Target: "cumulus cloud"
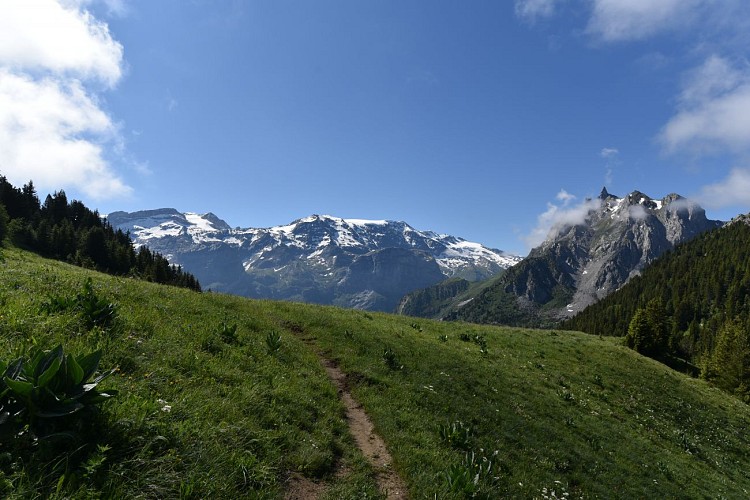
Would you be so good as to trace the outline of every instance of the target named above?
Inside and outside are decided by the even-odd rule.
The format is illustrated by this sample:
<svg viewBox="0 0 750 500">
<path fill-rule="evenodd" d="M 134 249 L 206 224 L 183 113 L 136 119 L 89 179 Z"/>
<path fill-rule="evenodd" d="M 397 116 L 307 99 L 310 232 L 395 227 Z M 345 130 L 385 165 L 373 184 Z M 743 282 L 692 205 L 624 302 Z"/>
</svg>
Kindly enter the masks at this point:
<svg viewBox="0 0 750 500">
<path fill-rule="evenodd" d="M 704 187 L 702 191 L 698 197 L 698 201 L 704 206 L 708 208 L 720 208 L 737 206 L 741 206 L 745 207 L 750 206 L 750 169 L 735 168 L 730 172 L 726 178 L 718 182 Z"/>
<path fill-rule="evenodd" d="M 549 17 L 553 15 L 557 1 L 558 0 L 516 0 L 515 5 L 515 12 L 517 16 L 525 20 L 532 22 L 536 21 L 539 18 Z"/>
<path fill-rule="evenodd" d="M 0 64 L 14 71 L 43 71 L 86 79 L 97 79 L 109 86 L 114 86 L 122 74 L 123 47 L 110 36 L 107 25 L 93 18 L 91 14 L 74 6 L 66 7 L 54 0 L 25 0 L 21 2 L 4 2 L 0 8 Z"/>
<path fill-rule="evenodd" d="M 669 153 L 684 148 L 698 151 L 725 148 L 735 151 L 741 151 L 750 148 L 750 68 L 745 64 L 740 67 L 733 65 L 725 58 L 712 55 L 700 66 L 689 73 L 680 96 L 677 112 L 664 127 L 659 138 Z"/>
<path fill-rule="evenodd" d="M 113 88 L 122 77 L 123 47 L 111 37 L 107 25 L 96 19 L 83 8 L 85 1 L 25 0 L 0 3 L 0 144 L 0 172 L 18 185 L 31 179 L 42 190 L 74 187 L 95 198 L 127 195 L 131 190 L 114 171 L 107 158 L 107 147 L 117 150 L 123 142 L 111 117 L 102 109 L 99 92 Z"/>
<path fill-rule="evenodd" d="M 553 238 L 566 229 L 573 226 L 583 224 L 591 211 L 600 208 L 602 202 L 599 198 L 591 199 L 587 199 L 578 204 L 571 206 L 568 205 L 575 197 L 562 189 L 555 198 L 563 203 L 547 203 L 547 210 L 538 216 L 536 227 L 527 235 L 521 238 L 530 249 L 540 245 L 545 241 Z"/>
</svg>

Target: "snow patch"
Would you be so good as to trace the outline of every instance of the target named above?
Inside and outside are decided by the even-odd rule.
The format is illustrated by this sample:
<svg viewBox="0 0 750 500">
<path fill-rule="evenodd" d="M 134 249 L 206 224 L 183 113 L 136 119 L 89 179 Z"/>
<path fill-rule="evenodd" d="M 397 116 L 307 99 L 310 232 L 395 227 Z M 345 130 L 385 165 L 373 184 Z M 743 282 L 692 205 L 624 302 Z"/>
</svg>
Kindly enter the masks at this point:
<svg viewBox="0 0 750 500">
<path fill-rule="evenodd" d="M 188 212 L 184 214 L 187 221 L 196 228 L 205 231 L 216 231 L 216 229 L 210 221 L 203 218 L 203 216 L 196 213 Z"/>
</svg>

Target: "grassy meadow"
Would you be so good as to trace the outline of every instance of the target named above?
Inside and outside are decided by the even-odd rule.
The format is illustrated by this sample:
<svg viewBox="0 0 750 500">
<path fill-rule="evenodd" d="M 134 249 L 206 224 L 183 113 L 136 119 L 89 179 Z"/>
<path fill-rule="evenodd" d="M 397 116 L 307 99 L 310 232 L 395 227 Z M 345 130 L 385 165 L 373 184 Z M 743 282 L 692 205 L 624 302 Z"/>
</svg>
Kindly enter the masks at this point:
<svg viewBox="0 0 750 500">
<path fill-rule="evenodd" d="M 379 498 L 374 471 L 360 453 L 349 433 L 342 405 L 318 358 L 320 352 L 347 373 L 349 390 L 364 407 L 387 444 L 413 498 L 740 498 L 750 493 L 749 406 L 699 380 L 689 378 L 621 346 L 618 340 L 577 333 L 476 326 L 300 304 L 250 300 L 217 294 L 195 292 L 91 272 L 14 249 L 3 249 L 0 265 L 0 359 L 6 362 L 61 343 L 69 353 L 86 354 L 101 348 L 100 370 L 118 369 L 99 386 L 120 391 L 80 428 L 75 439 L 32 441 L 22 436 L 0 442 L 0 496 L 12 498 L 283 498 L 292 478 L 302 476 L 327 485 L 326 498 Z M 114 304 L 115 316 L 105 324 L 93 324 L 80 309 L 54 306 L 83 291 L 89 278 L 96 296 Z"/>
</svg>

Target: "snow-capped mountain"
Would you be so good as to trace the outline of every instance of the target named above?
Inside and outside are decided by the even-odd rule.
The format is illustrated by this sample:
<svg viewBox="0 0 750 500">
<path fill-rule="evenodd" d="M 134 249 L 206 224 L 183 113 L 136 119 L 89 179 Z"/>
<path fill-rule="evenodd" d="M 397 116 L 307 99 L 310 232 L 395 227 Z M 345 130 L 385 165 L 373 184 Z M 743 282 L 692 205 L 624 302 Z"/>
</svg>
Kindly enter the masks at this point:
<svg viewBox="0 0 750 500">
<path fill-rule="evenodd" d="M 268 228 L 233 228 L 213 214 L 181 213 L 174 209 L 166 208 L 132 213 L 116 212 L 108 215 L 108 223 L 130 233 L 136 244 L 149 246 L 196 276 L 205 288 L 251 297 L 296 300 L 378 310 L 392 310 L 404 293 L 436 283 L 448 277 L 460 276 L 472 280 L 485 279 L 515 264 L 521 258 L 456 237 L 417 230 L 402 221 L 345 219 L 324 215 L 315 215 L 297 220 L 287 225 Z"/>
<path fill-rule="evenodd" d="M 660 256 L 678 244 L 689 240 L 705 231 L 720 227 L 724 222 L 707 219 L 704 211 L 699 205 L 676 194 L 670 194 L 660 199 L 653 199 L 637 190 L 624 197 L 613 196 L 604 188 L 598 198 L 587 201 L 588 211 L 584 219 L 577 223 L 553 228 L 546 241 L 531 251 L 527 258 L 497 279 L 492 285 L 483 289 L 479 295 L 448 315 L 448 319 L 509 324 L 542 325 L 572 316 L 620 287 Z"/>
</svg>

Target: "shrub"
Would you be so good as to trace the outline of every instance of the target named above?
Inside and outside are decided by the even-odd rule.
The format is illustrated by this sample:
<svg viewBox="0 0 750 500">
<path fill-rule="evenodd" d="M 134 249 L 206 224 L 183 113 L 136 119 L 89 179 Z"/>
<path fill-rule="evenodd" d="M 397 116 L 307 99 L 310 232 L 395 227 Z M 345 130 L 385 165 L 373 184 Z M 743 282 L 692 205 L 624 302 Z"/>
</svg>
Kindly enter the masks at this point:
<svg viewBox="0 0 750 500">
<path fill-rule="evenodd" d="M 440 436 L 443 442 L 454 448 L 466 450 L 469 448 L 469 442 L 473 433 L 471 427 L 460 421 L 456 421 L 448 424 L 440 424 L 438 430 Z"/>
<path fill-rule="evenodd" d="M 390 347 L 386 347 L 383 352 L 382 356 L 385 363 L 390 369 L 395 370 L 402 370 L 403 366 L 400 362 L 394 351 Z"/>
<path fill-rule="evenodd" d="M 449 492 L 460 495 L 464 498 L 496 498 L 496 488 L 499 478 L 496 474 L 494 460 L 499 452 L 495 451 L 490 458 L 483 456 L 479 457 L 474 451 L 468 451 L 461 463 L 450 466 L 448 470 L 443 473 L 443 478 Z"/>
<path fill-rule="evenodd" d="M 117 317 L 117 305 L 96 294 L 93 287 L 91 277 L 84 284 L 82 291 L 74 297 L 51 296 L 41 306 L 42 311 L 48 314 L 55 314 L 69 311 L 73 311 L 77 312 L 88 330 L 98 327 L 105 329 L 111 328 L 115 324 Z"/>
<path fill-rule="evenodd" d="M 76 356 L 65 354 L 62 345 L 48 351 L 35 349 L 28 358 L 22 357 L 9 364 L 0 361 L 0 371 L 4 372 L 0 386 L 0 426 L 5 437 L 20 436 L 28 429 L 33 439 L 61 436 L 73 437 L 77 421 L 84 418 L 97 409 L 98 405 L 115 395 L 116 391 L 99 391 L 96 386 L 115 371 L 109 370 L 90 380 L 96 372 L 102 355 L 100 350 L 87 355 Z"/>
<path fill-rule="evenodd" d="M 237 334 L 237 325 L 236 323 L 230 326 L 226 322 L 222 322 L 219 328 L 219 334 L 221 338 L 224 342 L 229 344 L 236 343 L 238 339 Z"/>
<path fill-rule="evenodd" d="M 271 331 L 266 335 L 265 341 L 269 354 L 277 352 L 280 350 L 282 344 L 281 335 L 275 331 Z"/>
</svg>

